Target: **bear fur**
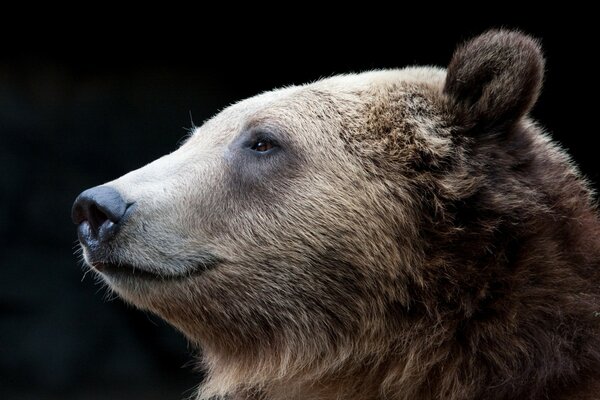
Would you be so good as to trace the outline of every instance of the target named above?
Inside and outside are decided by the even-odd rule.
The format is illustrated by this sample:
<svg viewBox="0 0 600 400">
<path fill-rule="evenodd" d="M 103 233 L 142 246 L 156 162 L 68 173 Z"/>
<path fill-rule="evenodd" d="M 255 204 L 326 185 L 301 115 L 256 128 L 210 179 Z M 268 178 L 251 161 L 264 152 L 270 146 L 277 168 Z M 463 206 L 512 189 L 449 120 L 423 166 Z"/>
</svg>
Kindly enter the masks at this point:
<svg viewBox="0 0 600 400">
<path fill-rule="evenodd" d="M 338 399 L 355 400 L 598 399 L 600 391 L 600 226 L 592 190 L 564 150 L 557 146 L 528 115 L 540 92 L 545 64 L 537 41 L 519 32 L 494 29 L 459 46 L 447 69 L 419 67 L 341 76 L 266 93 L 231 106 L 196 130 L 177 151 L 107 184 L 135 206 L 115 238 L 101 248 L 83 246 L 86 261 L 116 293 L 130 303 L 161 316 L 183 332 L 198 347 L 207 378 L 199 390 L 198 399 Z"/>
</svg>

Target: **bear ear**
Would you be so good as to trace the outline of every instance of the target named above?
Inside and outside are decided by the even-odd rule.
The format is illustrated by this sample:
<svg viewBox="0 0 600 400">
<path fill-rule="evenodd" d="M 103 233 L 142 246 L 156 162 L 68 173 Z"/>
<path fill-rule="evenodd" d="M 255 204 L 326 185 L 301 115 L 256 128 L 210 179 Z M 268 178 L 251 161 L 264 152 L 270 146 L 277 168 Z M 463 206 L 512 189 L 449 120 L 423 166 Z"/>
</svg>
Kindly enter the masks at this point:
<svg viewBox="0 0 600 400">
<path fill-rule="evenodd" d="M 463 125 L 488 129 L 505 127 L 517 121 L 529 112 L 537 99 L 542 85 L 544 66 L 544 59 L 538 42 L 531 37 L 516 31 L 498 30 L 491 30 L 465 43 L 456 50 L 448 67 L 444 93 L 450 98 L 451 107 Z"/>
</svg>

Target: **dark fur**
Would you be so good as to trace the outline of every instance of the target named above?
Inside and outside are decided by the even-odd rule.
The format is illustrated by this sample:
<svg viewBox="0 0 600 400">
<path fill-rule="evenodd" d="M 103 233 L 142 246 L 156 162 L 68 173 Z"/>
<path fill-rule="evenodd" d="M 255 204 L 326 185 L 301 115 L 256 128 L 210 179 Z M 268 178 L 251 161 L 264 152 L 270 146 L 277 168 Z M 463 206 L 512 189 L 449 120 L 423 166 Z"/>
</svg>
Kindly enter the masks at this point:
<svg viewBox="0 0 600 400">
<path fill-rule="evenodd" d="M 563 151 L 542 138 L 538 129 L 524 117 L 533 104 L 541 86 L 543 62 L 537 42 L 516 32 L 490 31 L 459 48 L 449 66 L 445 89 L 446 101 L 438 107 L 438 113 L 447 114 L 448 126 L 435 128 L 438 135 L 451 136 L 452 148 L 443 155 L 425 153 L 429 146 L 423 145 L 407 154 L 420 154 L 418 168 L 405 168 L 396 179 L 403 181 L 410 177 L 410 192 L 415 195 L 424 263 L 416 269 L 410 285 L 410 302 L 390 311 L 398 321 L 399 348 L 416 359 L 411 383 L 400 388 L 411 391 L 415 399 L 596 399 L 600 365 L 600 225 L 590 189 Z M 398 170 L 397 159 L 392 166 L 385 160 L 384 171 Z M 405 99 L 402 106 L 421 103 Z M 380 165 L 373 167 L 370 159 L 369 168 L 381 172 Z M 427 104 L 437 104 L 433 94 Z M 413 96 L 422 96 L 423 89 L 418 89 Z M 404 97 L 411 92 L 410 88 L 403 88 Z"/>
</svg>

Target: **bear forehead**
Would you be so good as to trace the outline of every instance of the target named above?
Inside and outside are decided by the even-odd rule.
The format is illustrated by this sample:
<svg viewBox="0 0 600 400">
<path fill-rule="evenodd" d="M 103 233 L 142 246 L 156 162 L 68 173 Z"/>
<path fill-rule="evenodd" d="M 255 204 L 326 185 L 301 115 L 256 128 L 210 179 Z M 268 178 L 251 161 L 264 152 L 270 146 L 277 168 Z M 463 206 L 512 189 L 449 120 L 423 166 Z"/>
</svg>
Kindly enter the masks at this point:
<svg viewBox="0 0 600 400">
<path fill-rule="evenodd" d="M 442 89 L 444 82 L 446 73 L 444 69 L 435 67 L 406 67 L 408 68 L 385 70 L 377 70 L 354 74 L 347 74 L 335 76 L 304 85 L 304 87 L 310 87 L 327 90 L 334 92 L 355 91 L 367 90 L 379 87 L 384 88 L 391 85 L 408 84 L 425 84 L 433 88 L 437 88 Z"/>
<path fill-rule="evenodd" d="M 410 112 L 414 103 L 420 103 L 424 98 L 433 99 L 442 93 L 446 73 L 444 69 L 432 67 L 409 67 L 409 68 L 389 70 L 378 70 L 354 74 L 338 75 L 302 85 L 286 87 L 269 91 L 233 104 L 214 117 L 195 131 L 200 132 L 205 130 L 238 131 L 245 126 L 267 122 L 293 123 L 298 121 L 315 122 L 314 113 L 320 114 L 319 122 L 336 119 L 340 116 L 361 118 L 361 114 L 348 115 L 344 112 L 355 112 L 369 114 L 373 111 L 373 103 L 381 107 L 388 105 L 393 108 L 401 107 Z"/>
<path fill-rule="evenodd" d="M 239 104 L 257 110 L 279 105 L 289 106 L 294 103 L 300 108 L 306 103 L 312 107 L 322 105 L 317 101 L 321 98 L 328 101 L 338 99 L 342 102 L 353 96 L 363 97 L 366 102 L 376 100 L 377 95 L 384 95 L 389 91 L 396 91 L 401 88 L 408 91 L 423 90 L 441 93 L 444 84 L 446 73 L 444 69 L 432 67 L 408 67 L 410 68 L 387 70 L 376 70 L 361 73 L 338 75 L 302 85 L 273 90 L 243 101 Z"/>
</svg>

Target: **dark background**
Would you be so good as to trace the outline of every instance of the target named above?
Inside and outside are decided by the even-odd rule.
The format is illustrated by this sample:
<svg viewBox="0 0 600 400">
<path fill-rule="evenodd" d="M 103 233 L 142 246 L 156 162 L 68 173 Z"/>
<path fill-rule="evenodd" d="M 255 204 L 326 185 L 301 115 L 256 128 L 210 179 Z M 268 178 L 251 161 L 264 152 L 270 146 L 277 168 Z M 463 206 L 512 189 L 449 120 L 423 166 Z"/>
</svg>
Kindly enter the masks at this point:
<svg viewBox="0 0 600 400">
<path fill-rule="evenodd" d="M 14 29 L 4 32 L 0 57 L 0 399 L 180 399 L 192 394 L 192 388 L 202 380 L 184 339 L 158 318 L 132 309 L 119 300 L 107 299 L 106 291 L 84 272 L 74 252 L 77 237 L 69 216 L 72 201 L 81 190 L 111 180 L 174 149 L 194 120 L 196 125 L 235 101 L 275 87 L 306 82 L 339 73 L 418 64 L 446 65 L 457 43 L 490 27 L 517 27 L 542 39 L 547 58 L 545 90 L 533 114 L 570 152 L 597 188 L 600 170 L 596 155 L 598 68 L 592 61 L 598 47 L 595 26 L 585 18 L 592 13 L 580 9 L 575 17 L 563 12 L 558 19 L 538 16 L 464 18 L 459 21 L 443 13 L 435 17 L 427 13 L 400 15 L 383 10 L 341 23 L 342 17 L 308 20 L 293 24 L 284 19 L 275 24 L 270 17 L 242 22 L 215 20 L 215 29 L 203 25 L 212 15 L 163 19 L 160 15 L 144 24 L 132 25 L 126 20 L 101 19 L 92 25 L 85 17 L 56 29 L 62 22 L 51 19 L 45 25 L 30 21 L 37 30 L 31 39 L 23 39 Z"/>
</svg>

